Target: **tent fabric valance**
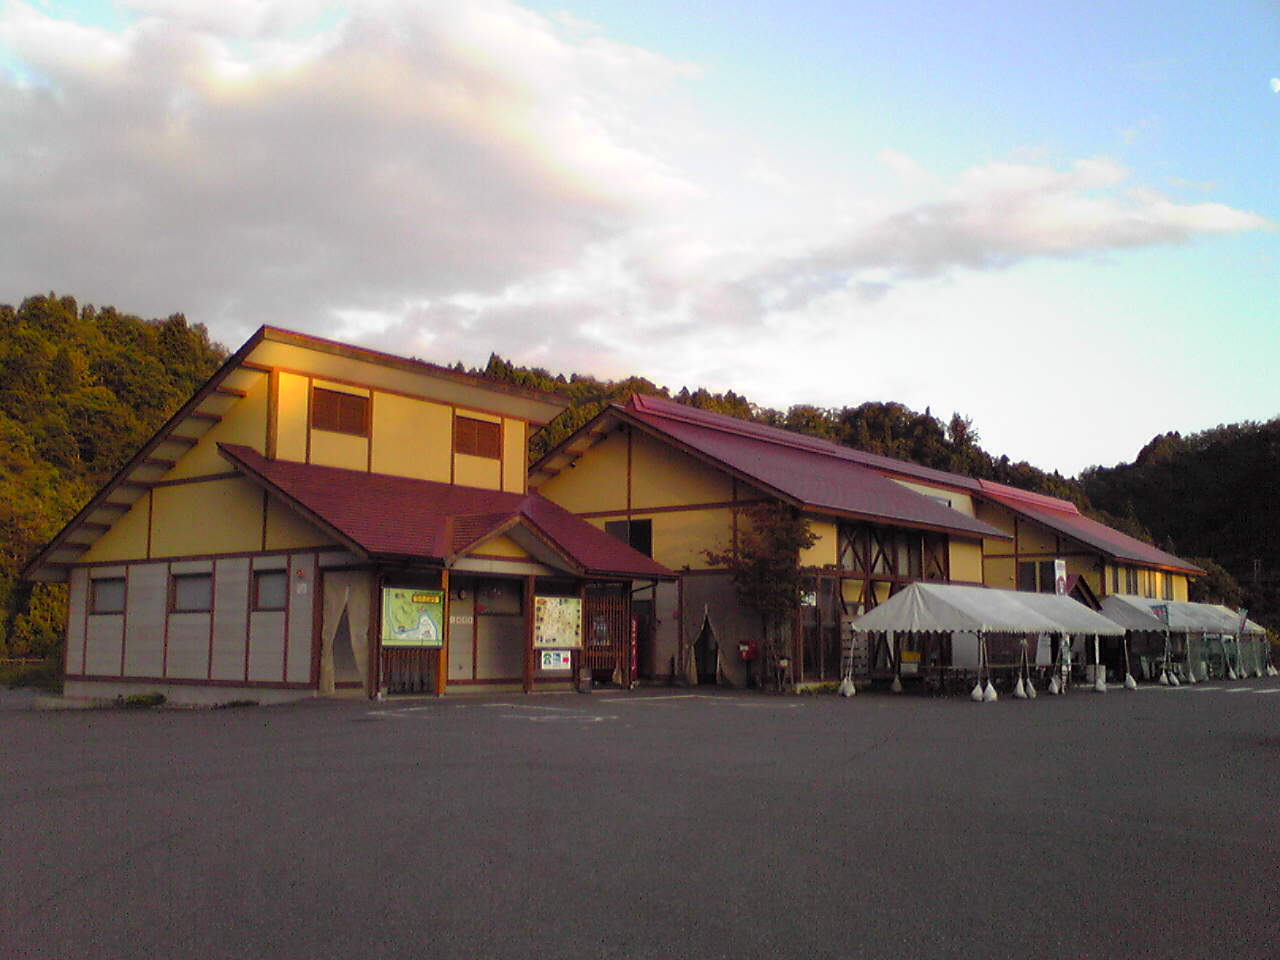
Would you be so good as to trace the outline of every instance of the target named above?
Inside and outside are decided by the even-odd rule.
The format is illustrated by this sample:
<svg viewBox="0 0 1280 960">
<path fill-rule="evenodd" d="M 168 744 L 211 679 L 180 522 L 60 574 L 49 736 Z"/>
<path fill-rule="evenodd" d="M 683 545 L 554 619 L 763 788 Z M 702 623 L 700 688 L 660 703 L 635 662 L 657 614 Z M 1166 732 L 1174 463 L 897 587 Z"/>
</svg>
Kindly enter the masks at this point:
<svg viewBox="0 0 1280 960">
<path fill-rule="evenodd" d="M 1102 608 L 1106 616 L 1130 629 L 1161 631 L 1168 629 L 1174 632 L 1194 634 L 1224 634 L 1234 636 L 1239 632 L 1239 614 L 1224 605 L 1176 601 L 1169 601 L 1126 595 L 1110 595 L 1102 601 Z M 1247 621 L 1242 635 L 1265 635 L 1265 628 L 1252 621 Z M 1169 613 L 1168 628 L 1152 611 L 1152 607 L 1167 606 Z"/>
<path fill-rule="evenodd" d="M 1123 635 L 1126 629 L 1069 597 L 974 587 L 926 583 L 914 583 L 852 622 L 853 629 L 861 631 L 1021 633 L 1025 632 L 1110 635 Z"/>
</svg>

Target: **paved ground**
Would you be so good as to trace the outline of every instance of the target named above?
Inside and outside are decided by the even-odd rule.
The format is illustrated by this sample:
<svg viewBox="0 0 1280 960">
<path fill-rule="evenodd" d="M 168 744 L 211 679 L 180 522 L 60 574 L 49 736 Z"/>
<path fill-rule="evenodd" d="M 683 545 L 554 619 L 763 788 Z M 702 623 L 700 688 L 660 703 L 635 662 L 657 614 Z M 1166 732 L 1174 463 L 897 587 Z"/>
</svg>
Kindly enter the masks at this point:
<svg viewBox="0 0 1280 960">
<path fill-rule="evenodd" d="M 189 711 L 4 712 L 0 719 L 0 954 L 9 957 L 663 957 L 1275 957 L 1280 954 L 1280 680 L 989 703 L 886 696 L 788 698 L 672 691 Z"/>
</svg>

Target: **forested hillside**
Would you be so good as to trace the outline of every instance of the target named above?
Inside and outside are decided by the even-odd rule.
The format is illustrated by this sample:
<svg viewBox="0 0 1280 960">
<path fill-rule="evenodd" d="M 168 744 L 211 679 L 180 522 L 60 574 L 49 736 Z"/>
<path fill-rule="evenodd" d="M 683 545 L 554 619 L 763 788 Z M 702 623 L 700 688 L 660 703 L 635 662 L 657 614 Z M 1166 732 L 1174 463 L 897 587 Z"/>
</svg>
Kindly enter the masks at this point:
<svg viewBox="0 0 1280 960">
<path fill-rule="evenodd" d="M 64 592 L 60 587 L 19 583 L 15 577 L 26 560 L 63 525 L 181 403 L 208 377 L 226 353 L 210 341 L 203 326 L 190 326 L 180 314 L 151 322 L 109 308 L 79 307 L 73 298 L 50 295 L 27 298 L 17 309 L 0 304 L 0 656 L 39 656 L 56 646 L 63 628 Z"/>
<path fill-rule="evenodd" d="M 1183 556 L 1212 557 L 1240 584 L 1242 602 L 1251 610 L 1251 617 L 1274 627 L 1280 620 L 1280 467 L 1280 418 L 1266 422 L 1226 425 L 1184 437 L 1175 432 L 1155 437 L 1139 452 L 1134 462 L 1109 468 L 1096 467 L 1084 472 L 1080 479 L 1091 502 L 1111 512 L 1132 517 L 1157 536 L 1162 545 Z"/>
<path fill-rule="evenodd" d="M 571 407 L 534 438 L 531 456 L 536 459 L 609 403 L 622 402 L 633 392 L 658 393 L 689 405 L 821 437 L 864 450 L 1070 499 L 1099 519 L 1193 559 L 1217 556 L 1245 584 L 1245 596 L 1223 570 L 1206 579 L 1197 598 L 1250 603 L 1257 614 L 1277 618 L 1278 507 L 1266 494 L 1280 467 L 1280 423 L 1243 424 L 1183 439 L 1176 434 L 1155 438 L 1132 465 L 1087 471 L 1082 482 L 985 452 L 972 422 L 958 413 L 944 421 L 893 402 L 873 402 L 833 410 L 798 404 L 785 412 L 761 407 L 736 394 L 684 388 L 673 393 L 641 377 L 605 382 L 586 375 L 555 376 L 542 369 L 516 367 L 495 354 L 478 374 L 560 393 Z M 200 325 L 189 325 L 181 315 L 150 321 L 109 308 L 79 307 L 73 298 L 50 295 L 27 298 L 17 309 L 0 304 L 0 657 L 39 656 L 56 650 L 62 631 L 64 603 L 61 587 L 18 583 L 15 577 L 28 558 L 60 528 L 227 356 Z M 1254 579 L 1253 559 L 1261 559 L 1260 575 Z"/>
</svg>

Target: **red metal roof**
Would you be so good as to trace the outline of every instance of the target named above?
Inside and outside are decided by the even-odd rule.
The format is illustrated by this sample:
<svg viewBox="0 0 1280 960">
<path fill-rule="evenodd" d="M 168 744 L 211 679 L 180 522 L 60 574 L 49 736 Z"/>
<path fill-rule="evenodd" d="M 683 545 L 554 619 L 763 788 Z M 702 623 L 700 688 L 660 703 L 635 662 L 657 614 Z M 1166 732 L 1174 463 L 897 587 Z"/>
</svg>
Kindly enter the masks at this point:
<svg viewBox="0 0 1280 960">
<path fill-rule="evenodd" d="M 585 575 L 653 579 L 675 579 L 668 569 L 537 494 L 517 494 L 266 458 L 247 446 L 219 444 L 219 451 L 240 470 L 363 553 L 378 558 L 409 558 L 443 562 L 487 535 L 515 525 L 525 527 Z"/>
<path fill-rule="evenodd" d="M 991 481 L 981 480 L 979 484 L 984 495 L 1018 513 L 1096 549 L 1115 559 L 1177 570 L 1196 575 L 1205 573 L 1202 569 L 1187 561 L 1163 551 L 1083 515 L 1072 502 L 1011 487 Z"/>
<path fill-rule="evenodd" d="M 978 536 L 1008 539 L 1006 534 L 864 467 L 842 446 L 644 396 L 634 396 L 623 410 L 636 422 L 806 506 L 886 521 Z"/>
<path fill-rule="evenodd" d="M 760 439 L 776 444 L 808 450 L 866 466 L 881 472 L 895 474 L 947 487 L 977 492 L 978 481 L 970 477 L 928 467 L 892 457 L 870 453 L 827 440 L 694 408 L 658 397 L 636 394 L 631 397 L 627 409 Z"/>
</svg>

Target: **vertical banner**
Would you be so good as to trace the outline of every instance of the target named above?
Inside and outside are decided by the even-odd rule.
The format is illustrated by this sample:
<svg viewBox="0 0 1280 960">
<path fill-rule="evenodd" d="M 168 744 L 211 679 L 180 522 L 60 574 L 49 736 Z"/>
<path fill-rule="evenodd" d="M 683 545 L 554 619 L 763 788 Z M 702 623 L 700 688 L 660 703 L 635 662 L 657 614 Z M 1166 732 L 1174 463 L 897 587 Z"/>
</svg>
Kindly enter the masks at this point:
<svg viewBox="0 0 1280 960">
<path fill-rule="evenodd" d="M 1066 595 L 1067 572 L 1065 559 L 1054 559 L 1054 575 L 1055 593 L 1060 596 Z"/>
</svg>

